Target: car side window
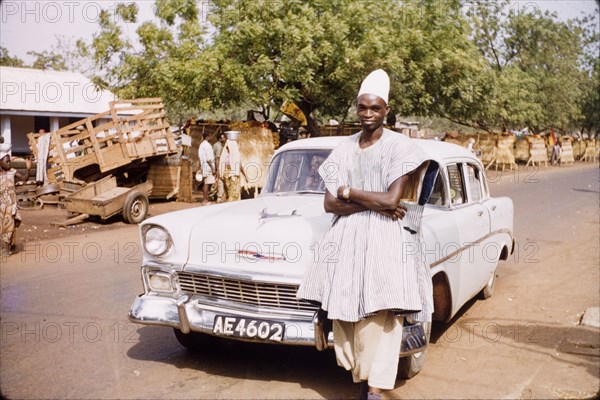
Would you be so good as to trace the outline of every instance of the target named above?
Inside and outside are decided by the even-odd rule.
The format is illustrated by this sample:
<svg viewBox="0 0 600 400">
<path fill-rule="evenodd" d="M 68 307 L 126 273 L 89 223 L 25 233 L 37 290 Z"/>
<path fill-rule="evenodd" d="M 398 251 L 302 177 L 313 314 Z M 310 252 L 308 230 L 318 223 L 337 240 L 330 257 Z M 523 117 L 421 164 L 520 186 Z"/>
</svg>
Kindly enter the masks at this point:
<svg viewBox="0 0 600 400">
<path fill-rule="evenodd" d="M 482 175 L 480 170 L 476 166 L 471 164 L 466 164 L 467 178 L 467 184 L 469 188 L 469 202 L 479 202 L 483 198 L 483 194 Z"/>
<path fill-rule="evenodd" d="M 449 180 L 450 192 L 450 200 L 452 205 L 457 205 L 465 203 L 465 194 L 463 181 L 461 172 L 458 164 L 451 164 L 447 166 L 447 171 Z"/>
<path fill-rule="evenodd" d="M 443 181 L 443 178 L 439 170 L 434 184 L 433 190 L 427 204 L 438 206 L 444 206 L 446 203 L 446 198 Z"/>
</svg>

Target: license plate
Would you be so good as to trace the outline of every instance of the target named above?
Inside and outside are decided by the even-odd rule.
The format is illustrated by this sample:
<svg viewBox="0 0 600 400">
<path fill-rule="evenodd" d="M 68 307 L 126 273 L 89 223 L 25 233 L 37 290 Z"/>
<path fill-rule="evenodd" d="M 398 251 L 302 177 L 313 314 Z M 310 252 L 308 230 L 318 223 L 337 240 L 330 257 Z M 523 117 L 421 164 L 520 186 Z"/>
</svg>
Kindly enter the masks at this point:
<svg viewBox="0 0 600 400">
<path fill-rule="evenodd" d="M 213 333 L 217 335 L 238 337 L 252 339 L 276 341 L 282 341 L 284 332 L 284 325 L 283 323 L 264 320 L 252 319 L 229 316 L 217 315 L 214 320 L 213 329 Z"/>
</svg>

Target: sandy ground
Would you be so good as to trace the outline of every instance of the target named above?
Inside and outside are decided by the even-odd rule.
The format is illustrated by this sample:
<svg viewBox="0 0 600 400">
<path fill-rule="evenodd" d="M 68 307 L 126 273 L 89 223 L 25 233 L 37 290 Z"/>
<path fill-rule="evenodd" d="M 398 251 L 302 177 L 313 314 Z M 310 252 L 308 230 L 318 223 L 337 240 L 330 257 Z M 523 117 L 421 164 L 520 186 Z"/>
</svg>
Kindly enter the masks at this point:
<svg viewBox="0 0 600 400">
<path fill-rule="evenodd" d="M 123 219 L 121 215 L 114 216 L 105 221 L 98 218 L 92 217 L 82 223 L 70 226 L 66 228 L 52 226 L 51 222 L 62 222 L 68 219 L 69 215 L 66 210 L 54 205 L 46 205 L 40 210 L 21 210 L 22 221 L 21 225 L 17 232 L 18 238 L 18 248 L 22 248 L 24 243 L 51 239 L 94 232 L 108 231 L 125 227 L 127 224 Z M 169 212 L 192 207 L 201 207 L 201 202 L 193 203 L 188 203 L 172 201 L 151 201 L 149 208 L 148 217 L 154 216 Z"/>
</svg>

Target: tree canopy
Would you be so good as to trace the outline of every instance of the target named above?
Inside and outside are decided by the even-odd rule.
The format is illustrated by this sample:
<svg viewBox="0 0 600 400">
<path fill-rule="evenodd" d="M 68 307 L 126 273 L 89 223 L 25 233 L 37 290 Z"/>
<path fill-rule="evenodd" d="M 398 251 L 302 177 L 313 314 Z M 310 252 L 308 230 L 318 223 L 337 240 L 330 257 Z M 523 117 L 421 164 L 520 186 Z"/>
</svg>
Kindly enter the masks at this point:
<svg viewBox="0 0 600 400">
<path fill-rule="evenodd" d="M 81 49 L 85 48 L 85 44 L 81 39 L 74 43 L 61 36 L 56 36 L 57 43 L 48 50 L 37 51 L 33 50 L 26 53 L 34 58 L 33 62 L 29 65 L 20 58 L 11 56 L 6 48 L 0 46 L 0 65 L 5 66 L 32 68 L 45 70 L 85 72 L 89 67 L 85 59 L 83 58 Z"/>
<path fill-rule="evenodd" d="M 0 65 L 4 66 L 13 67 L 23 67 L 24 65 L 24 61 L 17 57 L 16 56 L 14 57 L 10 55 L 8 50 L 4 47 L 0 47 Z"/>
<path fill-rule="evenodd" d="M 264 0 L 212 0 L 208 9 L 199 10 L 196 0 L 155 0 L 155 22 L 144 22 L 137 30 L 138 45 L 123 39 L 120 23 L 137 22 L 136 3 L 122 3 L 112 12 L 102 11 L 99 29 L 88 50 L 100 72 L 94 81 L 126 97 L 162 96 L 171 115 L 182 116 L 199 111 L 215 109 L 252 108 L 267 118 L 287 100 L 297 103 L 308 118 L 310 131 L 319 130 L 314 118 L 347 119 L 362 79 L 373 69 L 384 68 L 392 79 L 390 104 L 394 114 L 440 116 L 462 124 L 492 131 L 528 127 L 537 132 L 549 127 L 565 129 L 584 126 L 598 129 L 598 117 L 590 111 L 598 102 L 597 90 L 598 66 L 586 58 L 586 47 L 594 44 L 594 20 L 561 22 L 553 15 L 534 9 L 512 10 L 508 2 L 486 1 L 464 3 L 458 0 L 401 2 L 393 1 L 347 0 L 268 1 Z"/>
<path fill-rule="evenodd" d="M 526 7 L 522 9 L 510 9 L 508 1 L 500 2 L 481 1 L 472 4 L 468 14 L 473 24 L 473 39 L 487 65 L 486 72 L 489 76 L 490 90 L 485 97 L 484 113 L 480 119 L 487 125 L 507 129 L 530 127 L 534 132 L 553 127 L 567 130 L 576 126 L 581 117 L 581 109 L 578 103 L 589 83 L 589 65 L 582 64 L 586 58 L 585 49 L 585 27 L 576 21 L 561 22 L 557 20 L 556 15 L 547 12 L 543 13 L 536 7 Z"/>
</svg>

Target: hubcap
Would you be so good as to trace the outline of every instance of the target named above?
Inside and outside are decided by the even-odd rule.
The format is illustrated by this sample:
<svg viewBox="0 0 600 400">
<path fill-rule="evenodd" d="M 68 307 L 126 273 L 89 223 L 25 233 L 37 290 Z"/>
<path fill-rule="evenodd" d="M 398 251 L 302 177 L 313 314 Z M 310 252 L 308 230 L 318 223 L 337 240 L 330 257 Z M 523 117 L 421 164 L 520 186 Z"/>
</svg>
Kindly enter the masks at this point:
<svg viewBox="0 0 600 400">
<path fill-rule="evenodd" d="M 140 216 L 144 208 L 142 202 L 139 200 L 138 200 L 133 203 L 131 208 L 132 214 L 133 215 L 136 217 Z"/>
</svg>

